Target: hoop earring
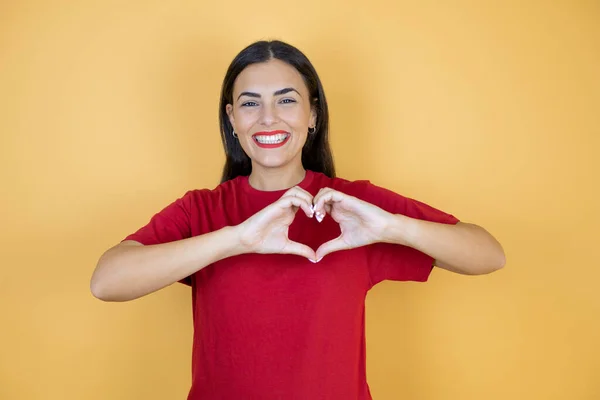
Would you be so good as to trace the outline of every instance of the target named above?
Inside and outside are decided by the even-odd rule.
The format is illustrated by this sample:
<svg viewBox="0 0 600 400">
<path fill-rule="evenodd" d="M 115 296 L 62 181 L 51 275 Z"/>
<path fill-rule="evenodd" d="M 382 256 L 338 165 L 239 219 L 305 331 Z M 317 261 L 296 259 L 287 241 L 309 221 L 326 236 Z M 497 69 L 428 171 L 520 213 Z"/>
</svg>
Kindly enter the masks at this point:
<svg viewBox="0 0 600 400">
<path fill-rule="evenodd" d="M 238 135 L 234 132 L 236 131 L 232 131 L 232 133 L 233 137 L 237 139 L 238 137 Z"/>
<path fill-rule="evenodd" d="M 309 134 L 314 134 L 316 130 L 313 126 L 312 128 L 309 128 L 308 131 Z"/>
</svg>

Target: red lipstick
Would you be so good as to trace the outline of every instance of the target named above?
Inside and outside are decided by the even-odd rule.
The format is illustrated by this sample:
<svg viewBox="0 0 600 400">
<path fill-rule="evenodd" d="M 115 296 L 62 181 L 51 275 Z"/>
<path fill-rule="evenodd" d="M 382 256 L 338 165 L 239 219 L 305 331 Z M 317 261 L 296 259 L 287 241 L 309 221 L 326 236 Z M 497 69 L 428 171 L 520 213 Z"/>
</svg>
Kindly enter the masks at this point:
<svg viewBox="0 0 600 400">
<path fill-rule="evenodd" d="M 258 147 L 271 149 L 280 147 L 284 145 L 288 141 L 291 136 L 289 132 L 282 130 L 276 130 L 272 131 L 265 131 L 257 132 L 251 136 Z"/>
</svg>

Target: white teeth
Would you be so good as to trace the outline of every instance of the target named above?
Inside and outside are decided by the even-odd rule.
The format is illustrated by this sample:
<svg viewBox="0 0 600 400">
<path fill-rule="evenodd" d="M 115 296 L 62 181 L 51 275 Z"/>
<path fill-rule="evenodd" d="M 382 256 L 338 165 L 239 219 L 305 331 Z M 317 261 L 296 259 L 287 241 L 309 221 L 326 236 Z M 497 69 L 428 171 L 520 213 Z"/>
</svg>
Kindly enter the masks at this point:
<svg viewBox="0 0 600 400">
<path fill-rule="evenodd" d="M 262 136 L 263 135 L 258 135 L 254 137 L 256 141 L 262 144 L 277 144 L 282 142 L 288 138 L 289 134 L 285 133 L 287 134 L 266 135 Z"/>
</svg>

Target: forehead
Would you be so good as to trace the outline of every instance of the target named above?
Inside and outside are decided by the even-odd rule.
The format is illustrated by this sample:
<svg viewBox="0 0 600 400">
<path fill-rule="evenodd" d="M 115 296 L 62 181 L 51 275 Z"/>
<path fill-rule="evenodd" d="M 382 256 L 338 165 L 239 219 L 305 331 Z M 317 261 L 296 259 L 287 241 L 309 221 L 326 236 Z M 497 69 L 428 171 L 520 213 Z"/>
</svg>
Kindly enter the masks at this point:
<svg viewBox="0 0 600 400">
<path fill-rule="evenodd" d="M 278 59 L 272 59 L 267 62 L 252 64 L 245 68 L 238 76 L 235 81 L 233 90 L 234 94 L 244 91 L 260 92 L 273 92 L 283 88 L 292 87 L 303 93 L 307 93 L 308 90 L 300 73 L 292 66 Z"/>
</svg>

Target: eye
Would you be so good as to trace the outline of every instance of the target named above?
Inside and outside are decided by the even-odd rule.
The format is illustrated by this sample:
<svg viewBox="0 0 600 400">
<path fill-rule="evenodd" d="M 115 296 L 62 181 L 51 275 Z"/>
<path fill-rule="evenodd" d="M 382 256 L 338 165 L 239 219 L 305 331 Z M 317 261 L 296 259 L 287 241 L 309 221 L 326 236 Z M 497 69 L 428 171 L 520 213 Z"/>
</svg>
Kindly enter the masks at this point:
<svg viewBox="0 0 600 400">
<path fill-rule="evenodd" d="M 252 101 L 248 101 L 241 104 L 242 107 L 251 107 L 259 105 L 256 102 Z"/>
<path fill-rule="evenodd" d="M 285 104 L 296 103 L 296 100 L 291 98 L 287 98 L 282 100 L 281 99 L 281 103 Z"/>
</svg>

